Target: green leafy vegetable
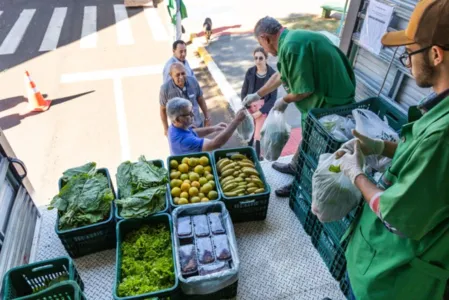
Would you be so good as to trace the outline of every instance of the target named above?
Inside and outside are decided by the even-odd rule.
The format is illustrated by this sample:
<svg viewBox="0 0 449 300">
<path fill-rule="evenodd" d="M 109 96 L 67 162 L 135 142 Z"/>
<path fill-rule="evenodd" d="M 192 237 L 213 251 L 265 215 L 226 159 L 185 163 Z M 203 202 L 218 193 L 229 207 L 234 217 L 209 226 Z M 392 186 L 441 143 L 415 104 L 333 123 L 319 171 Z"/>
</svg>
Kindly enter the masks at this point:
<svg viewBox="0 0 449 300">
<path fill-rule="evenodd" d="M 144 156 L 141 156 L 138 162 L 134 163 L 127 161 L 123 163 L 118 167 L 117 174 L 117 182 L 119 190 L 119 195 L 121 199 L 116 201 L 119 208 L 119 213 L 122 218 L 141 218 L 160 211 L 164 208 L 165 202 L 166 184 L 168 181 L 168 171 L 164 168 L 159 168 L 152 163 L 147 161 Z"/>
<path fill-rule="evenodd" d="M 334 165 L 330 165 L 329 167 L 329 171 L 335 173 L 340 173 L 341 171 L 340 165 L 336 166 Z"/>
<path fill-rule="evenodd" d="M 57 208 L 59 215 L 59 229 L 64 230 L 82 227 L 102 221 L 107 218 L 110 212 L 110 205 L 114 198 L 113 193 L 109 186 L 108 179 L 101 173 L 96 174 L 91 170 L 87 173 L 79 173 L 68 178 L 67 183 L 63 186 L 58 195 L 53 198 L 48 209 Z"/>
<path fill-rule="evenodd" d="M 121 281 L 118 287 L 118 295 L 121 297 L 134 296 L 163 290 L 172 287 L 175 282 L 174 266 L 170 233 L 169 229 L 161 223 L 152 227 L 145 225 L 139 229 L 131 232 L 126 235 L 121 246 L 122 257 L 121 266 Z"/>
<path fill-rule="evenodd" d="M 62 181 L 65 183 L 72 177 L 77 175 L 86 173 L 89 174 L 95 174 L 96 164 L 95 162 L 91 162 L 81 166 L 69 169 L 64 172 L 63 171 Z"/>
</svg>

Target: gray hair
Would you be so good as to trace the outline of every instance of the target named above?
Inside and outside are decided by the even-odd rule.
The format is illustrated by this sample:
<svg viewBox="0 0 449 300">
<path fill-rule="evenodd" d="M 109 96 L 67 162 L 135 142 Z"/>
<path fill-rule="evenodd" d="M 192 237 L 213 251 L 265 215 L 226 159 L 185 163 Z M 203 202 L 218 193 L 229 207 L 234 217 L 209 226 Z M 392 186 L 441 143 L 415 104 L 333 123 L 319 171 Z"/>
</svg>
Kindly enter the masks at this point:
<svg viewBox="0 0 449 300">
<path fill-rule="evenodd" d="M 169 74 L 173 74 L 172 73 L 175 68 L 179 68 L 183 70 L 185 70 L 185 66 L 180 62 L 175 62 L 170 65 Z"/>
<path fill-rule="evenodd" d="M 274 35 L 278 33 L 282 28 L 282 25 L 274 18 L 267 16 L 258 21 L 255 26 L 254 31 L 255 36 L 258 37 L 262 35 L 263 34 Z"/>
<path fill-rule="evenodd" d="M 176 118 L 180 116 L 185 109 L 193 105 L 190 101 L 179 97 L 176 97 L 169 100 L 166 106 L 166 109 L 168 117 L 172 122 L 176 120 Z"/>
</svg>

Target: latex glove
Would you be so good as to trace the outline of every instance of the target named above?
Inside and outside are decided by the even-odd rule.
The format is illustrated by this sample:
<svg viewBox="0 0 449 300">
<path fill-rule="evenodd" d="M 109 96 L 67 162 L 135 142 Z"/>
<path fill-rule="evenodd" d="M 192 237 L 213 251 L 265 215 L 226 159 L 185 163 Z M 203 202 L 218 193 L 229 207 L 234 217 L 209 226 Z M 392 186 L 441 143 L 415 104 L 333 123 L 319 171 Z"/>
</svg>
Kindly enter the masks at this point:
<svg viewBox="0 0 449 300">
<path fill-rule="evenodd" d="M 277 99 L 273 107 L 273 110 L 277 111 L 284 112 L 288 106 L 289 103 L 285 102 L 285 101 L 282 96 L 282 98 Z"/>
<path fill-rule="evenodd" d="M 382 155 L 383 151 L 384 151 L 385 145 L 384 141 L 380 139 L 373 139 L 368 137 L 361 134 L 357 130 L 352 130 L 353 135 L 356 139 L 351 140 L 342 145 L 341 149 L 337 150 L 336 157 L 339 158 L 345 153 L 344 150 L 348 150 L 350 153 L 354 152 L 354 141 L 357 139 L 360 143 L 361 150 L 365 156 L 372 155 Z"/>
<path fill-rule="evenodd" d="M 354 152 L 349 152 L 348 150 L 344 150 L 345 154 L 339 159 L 341 171 L 350 179 L 353 184 L 355 183 L 355 180 L 359 175 L 364 174 L 363 168 L 365 163 L 365 157 L 362 152 L 361 148 L 361 144 L 359 140 L 354 140 L 353 144 L 354 146 Z"/>
<path fill-rule="evenodd" d="M 256 101 L 261 99 L 262 97 L 256 92 L 257 93 L 249 94 L 243 99 L 243 103 L 242 103 L 245 107 Z"/>
</svg>

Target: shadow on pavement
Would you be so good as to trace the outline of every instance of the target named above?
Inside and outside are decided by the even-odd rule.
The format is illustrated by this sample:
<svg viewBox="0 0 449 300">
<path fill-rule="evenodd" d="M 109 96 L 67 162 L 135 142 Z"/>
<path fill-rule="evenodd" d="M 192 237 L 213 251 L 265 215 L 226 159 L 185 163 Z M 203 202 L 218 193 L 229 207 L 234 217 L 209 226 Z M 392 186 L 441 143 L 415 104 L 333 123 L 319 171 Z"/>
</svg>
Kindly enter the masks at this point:
<svg viewBox="0 0 449 300">
<path fill-rule="evenodd" d="M 0 127 L 3 130 L 9 129 L 20 124 L 23 119 L 40 114 L 40 112 L 25 112 L 22 114 L 16 113 L 5 116 L 0 118 Z M 15 96 L 17 97 L 12 97 L 0 100 L 0 111 L 5 111 L 10 109 L 22 103 L 27 101 L 23 96 Z M 91 93 L 95 92 L 94 90 L 86 92 L 61 98 L 55 99 L 52 102 L 52 106 L 64 103 Z M 45 99 L 48 96 L 44 94 Z"/>
</svg>

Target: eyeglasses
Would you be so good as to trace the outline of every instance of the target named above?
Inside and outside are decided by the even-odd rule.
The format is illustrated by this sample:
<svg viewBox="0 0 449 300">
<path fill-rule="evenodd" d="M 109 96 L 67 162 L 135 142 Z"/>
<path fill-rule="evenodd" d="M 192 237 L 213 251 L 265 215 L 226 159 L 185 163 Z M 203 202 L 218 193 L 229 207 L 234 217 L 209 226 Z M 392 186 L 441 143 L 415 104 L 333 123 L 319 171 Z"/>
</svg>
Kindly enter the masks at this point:
<svg viewBox="0 0 449 300">
<path fill-rule="evenodd" d="M 186 72 L 181 72 L 179 73 L 175 73 L 174 76 L 176 77 L 185 76 L 186 74 Z"/>
<path fill-rule="evenodd" d="M 408 53 L 406 52 L 399 56 L 399 59 L 402 65 L 407 68 L 411 68 L 412 65 L 411 60 L 411 56 L 424 52 L 428 50 L 434 46 L 434 45 L 430 45 L 432 46 L 425 47 L 410 53 Z M 447 46 L 445 46 L 435 45 L 441 48 L 445 51 L 449 51 L 449 47 Z"/>
<path fill-rule="evenodd" d="M 180 117 L 194 117 L 194 115 L 193 111 L 191 111 L 187 114 L 180 115 Z"/>
<path fill-rule="evenodd" d="M 259 61 L 263 61 L 264 57 L 262 56 L 256 56 L 254 58 L 256 61 L 261 60 Z"/>
</svg>

